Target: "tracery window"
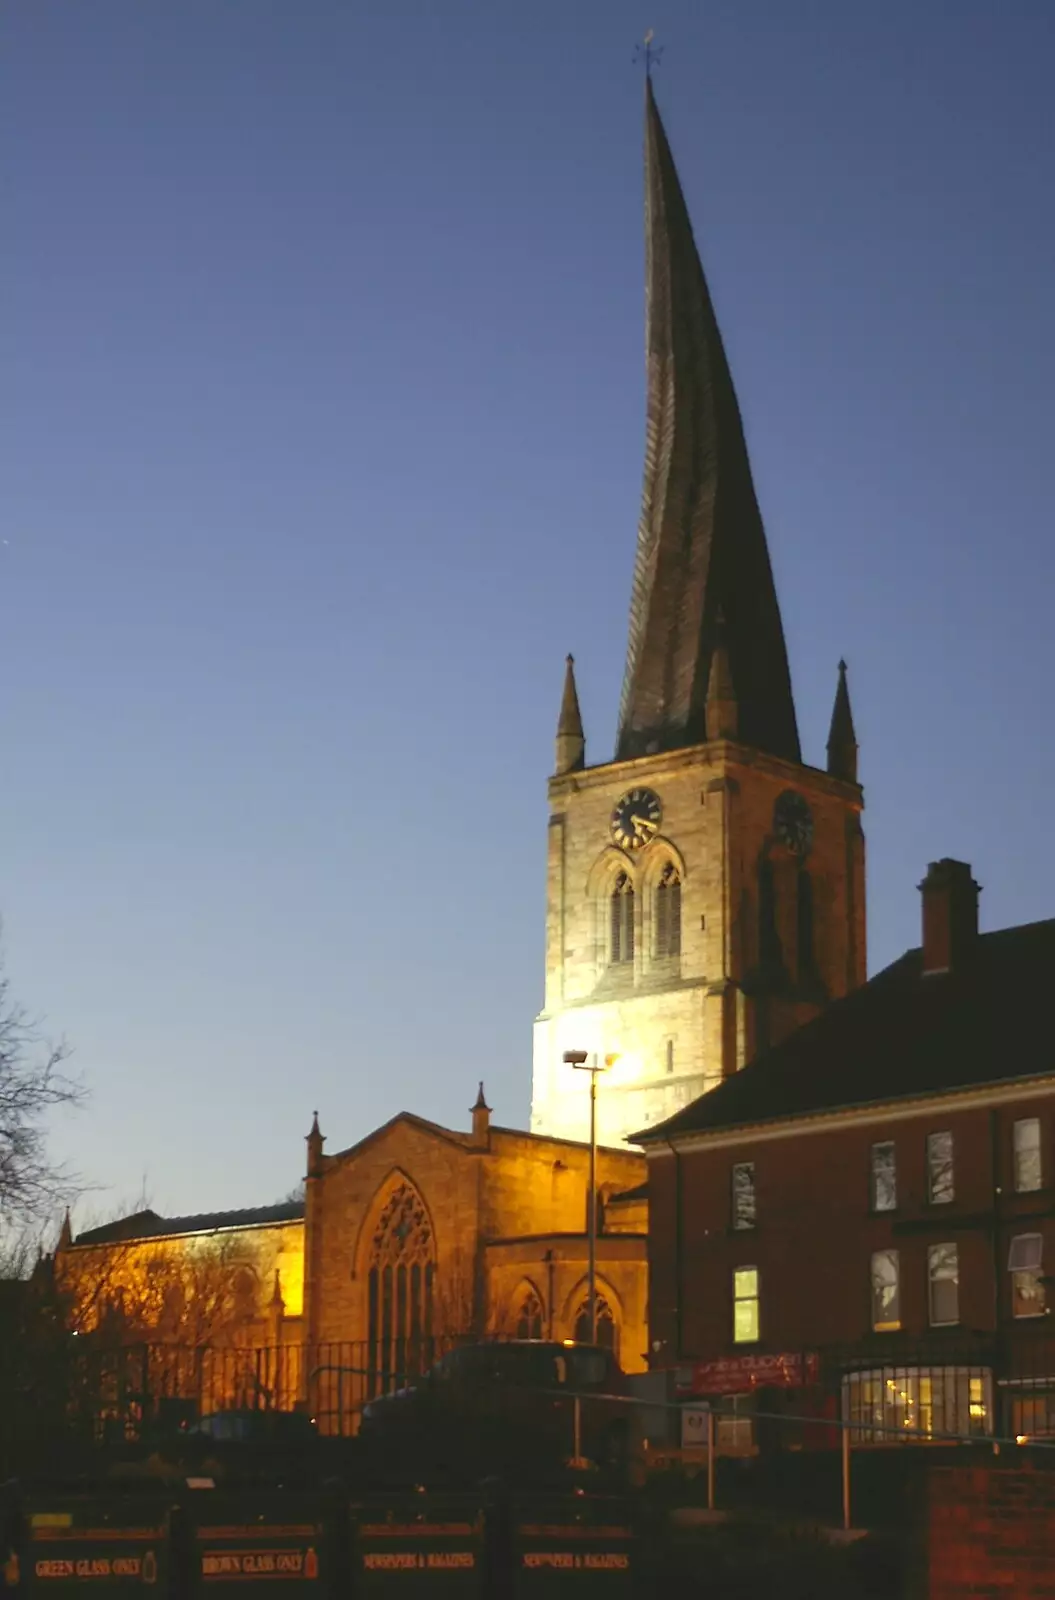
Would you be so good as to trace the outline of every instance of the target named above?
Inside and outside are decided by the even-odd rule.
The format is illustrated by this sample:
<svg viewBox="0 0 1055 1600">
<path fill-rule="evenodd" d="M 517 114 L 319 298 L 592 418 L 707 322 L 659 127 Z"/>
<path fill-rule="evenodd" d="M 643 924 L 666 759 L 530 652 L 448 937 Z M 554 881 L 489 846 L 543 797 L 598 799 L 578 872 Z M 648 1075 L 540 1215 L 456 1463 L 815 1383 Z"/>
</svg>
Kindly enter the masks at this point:
<svg viewBox="0 0 1055 1600">
<path fill-rule="evenodd" d="M 610 901 L 610 959 L 612 964 L 632 963 L 634 958 L 634 922 L 635 904 L 633 883 L 626 873 L 620 873 L 615 880 Z"/>
<path fill-rule="evenodd" d="M 516 1339 L 533 1340 L 541 1340 L 543 1336 L 543 1310 L 540 1298 L 533 1289 L 528 1289 L 522 1298 L 516 1320 Z"/>
<path fill-rule="evenodd" d="M 382 1211 L 372 1238 L 368 1279 L 368 1363 L 371 1393 L 392 1388 L 420 1371 L 428 1359 L 432 1335 L 435 1274 L 435 1253 L 431 1225 L 423 1199 L 411 1183 L 404 1181 L 393 1190 Z"/>
<path fill-rule="evenodd" d="M 681 880 L 677 869 L 672 862 L 666 864 L 656 886 L 654 904 L 655 954 L 657 958 L 678 956 L 681 952 Z"/>
<path fill-rule="evenodd" d="M 617 1348 L 616 1325 L 615 1319 L 611 1306 L 603 1294 L 596 1294 L 596 1340 L 591 1340 L 590 1313 L 589 1297 L 584 1300 L 576 1317 L 574 1336 L 577 1343 L 595 1343 L 614 1352 Z"/>
</svg>

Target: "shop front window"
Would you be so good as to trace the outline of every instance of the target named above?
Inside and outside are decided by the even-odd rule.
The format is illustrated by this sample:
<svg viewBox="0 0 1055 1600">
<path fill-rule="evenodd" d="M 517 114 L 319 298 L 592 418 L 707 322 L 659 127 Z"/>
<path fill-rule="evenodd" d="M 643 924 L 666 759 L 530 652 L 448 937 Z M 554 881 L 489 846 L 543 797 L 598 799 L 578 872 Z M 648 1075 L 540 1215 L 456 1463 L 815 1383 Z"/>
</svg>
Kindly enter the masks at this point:
<svg viewBox="0 0 1055 1600">
<path fill-rule="evenodd" d="M 843 1381 L 844 1416 L 851 1424 L 851 1443 L 875 1445 L 895 1444 L 910 1436 L 916 1440 L 938 1440 L 989 1434 L 992 1430 L 992 1377 L 989 1369 L 888 1367 L 848 1374 Z"/>
</svg>

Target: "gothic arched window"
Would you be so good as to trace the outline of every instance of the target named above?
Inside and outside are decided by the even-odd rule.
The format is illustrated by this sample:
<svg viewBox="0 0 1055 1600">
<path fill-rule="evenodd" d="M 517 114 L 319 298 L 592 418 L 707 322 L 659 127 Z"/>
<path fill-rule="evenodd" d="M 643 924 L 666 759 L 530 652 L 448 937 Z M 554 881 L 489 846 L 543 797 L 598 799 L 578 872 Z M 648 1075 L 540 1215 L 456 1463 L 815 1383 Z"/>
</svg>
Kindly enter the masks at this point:
<svg viewBox="0 0 1055 1600">
<path fill-rule="evenodd" d="M 626 873 L 620 873 L 615 880 L 610 901 L 610 959 L 612 964 L 632 963 L 634 958 L 634 921 L 635 901 L 632 881 Z"/>
<path fill-rule="evenodd" d="M 243 1267 L 235 1273 L 231 1287 L 232 1312 L 235 1318 L 240 1321 L 252 1320 L 256 1316 L 258 1301 L 258 1283 L 255 1273 L 249 1267 Z"/>
<path fill-rule="evenodd" d="M 777 922 L 776 887 L 772 862 L 767 858 L 763 858 L 759 865 L 758 900 L 759 936 L 759 962 L 762 967 L 771 971 L 780 967 L 782 962 L 782 951 Z"/>
<path fill-rule="evenodd" d="M 516 1339 L 541 1340 L 543 1336 L 543 1310 L 540 1298 L 533 1288 L 525 1292 L 520 1304 L 516 1321 Z"/>
<path fill-rule="evenodd" d="M 799 982 L 807 982 L 815 975 L 814 942 L 814 904 L 812 879 L 808 871 L 801 867 L 798 874 L 797 893 L 797 961 Z"/>
<path fill-rule="evenodd" d="M 404 1180 L 392 1191 L 380 1215 L 372 1238 L 368 1279 L 368 1364 L 372 1392 L 390 1387 L 419 1372 L 428 1358 L 433 1328 L 435 1253 L 431 1226 L 423 1200 L 413 1185 Z"/>
<path fill-rule="evenodd" d="M 596 1341 L 591 1341 L 590 1314 L 589 1299 L 584 1300 L 576 1317 L 574 1336 L 577 1343 L 595 1343 L 614 1352 L 617 1348 L 616 1325 L 612 1308 L 603 1294 L 597 1293 L 596 1298 Z"/>
<path fill-rule="evenodd" d="M 681 950 L 681 880 L 677 868 L 670 861 L 664 868 L 656 886 L 654 901 L 654 953 L 657 958 L 680 956 Z"/>
</svg>

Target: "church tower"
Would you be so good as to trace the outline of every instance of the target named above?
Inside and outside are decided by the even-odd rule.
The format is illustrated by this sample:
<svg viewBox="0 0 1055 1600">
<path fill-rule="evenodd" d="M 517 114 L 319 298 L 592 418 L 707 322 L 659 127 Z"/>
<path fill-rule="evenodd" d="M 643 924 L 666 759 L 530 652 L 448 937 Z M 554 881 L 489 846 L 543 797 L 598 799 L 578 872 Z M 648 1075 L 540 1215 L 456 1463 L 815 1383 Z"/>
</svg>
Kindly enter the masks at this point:
<svg viewBox="0 0 1055 1600">
<path fill-rule="evenodd" d="M 550 800 L 545 1005 L 535 1027 L 532 1130 L 579 1139 L 588 1135 L 588 1075 L 564 1060 L 565 1052 L 584 1052 L 605 1070 L 598 1085 L 598 1138 L 611 1145 L 671 1114 L 865 979 L 864 850 L 856 742 L 844 664 L 840 668 L 825 771 L 802 761 L 782 624 L 735 391 L 666 133 L 647 80 L 645 141 L 647 420 L 644 482 L 615 760 L 589 766 L 571 657 L 567 663 Z"/>
</svg>

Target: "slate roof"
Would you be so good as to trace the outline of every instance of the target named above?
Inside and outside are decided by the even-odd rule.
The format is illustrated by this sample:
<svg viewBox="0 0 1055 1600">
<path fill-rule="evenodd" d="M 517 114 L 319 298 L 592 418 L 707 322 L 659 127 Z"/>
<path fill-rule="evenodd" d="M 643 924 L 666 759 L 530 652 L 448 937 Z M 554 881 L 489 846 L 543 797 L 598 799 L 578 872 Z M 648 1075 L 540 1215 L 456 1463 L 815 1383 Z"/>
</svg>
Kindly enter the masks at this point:
<svg viewBox="0 0 1055 1600">
<path fill-rule="evenodd" d="M 693 745 L 706 739 L 705 707 L 719 612 L 724 614 L 726 643 L 738 708 L 738 740 L 796 763 L 801 757 L 784 636 L 762 520 L 755 494 L 737 398 L 674 162 L 649 81 L 646 90 L 646 310 L 647 394 L 646 459 L 616 760 Z"/>
<path fill-rule="evenodd" d="M 226 1229 L 239 1229 L 298 1220 L 304 1217 L 304 1201 L 291 1201 L 269 1206 L 166 1218 L 149 1209 L 78 1234 L 74 1242 L 78 1246 L 157 1238 L 192 1233 L 202 1233 Z"/>
<path fill-rule="evenodd" d="M 753 1125 L 1055 1073 L 1055 1053 L 1051 1041 L 1051 988 L 1055 965 L 1055 919 L 980 935 L 960 971 L 923 975 L 921 950 L 914 948 L 847 997 L 667 1121 L 630 1136 L 634 1143 L 645 1144 L 702 1131 Z"/>
</svg>

